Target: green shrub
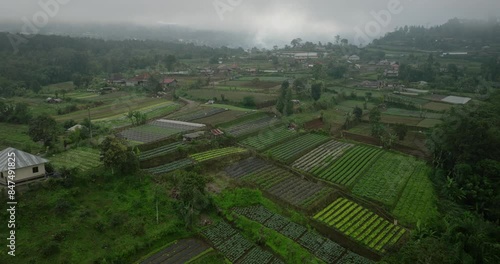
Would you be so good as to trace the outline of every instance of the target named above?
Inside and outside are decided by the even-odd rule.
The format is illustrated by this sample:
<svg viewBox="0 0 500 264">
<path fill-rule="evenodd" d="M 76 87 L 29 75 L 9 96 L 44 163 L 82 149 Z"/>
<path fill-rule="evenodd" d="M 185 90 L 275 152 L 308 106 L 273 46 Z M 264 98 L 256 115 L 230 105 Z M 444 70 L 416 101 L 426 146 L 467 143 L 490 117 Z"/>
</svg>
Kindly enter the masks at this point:
<svg viewBox="0 0 500 264">
<path fill-rule="evenodd" d="M 53 241 L 49 242 L 49 243 L 42 245 L 40 251 L 41 251 L 41 255 L 45 257 L 49 257 L 58 254 L 60 251 L 59 244 Z"/>
</svg>

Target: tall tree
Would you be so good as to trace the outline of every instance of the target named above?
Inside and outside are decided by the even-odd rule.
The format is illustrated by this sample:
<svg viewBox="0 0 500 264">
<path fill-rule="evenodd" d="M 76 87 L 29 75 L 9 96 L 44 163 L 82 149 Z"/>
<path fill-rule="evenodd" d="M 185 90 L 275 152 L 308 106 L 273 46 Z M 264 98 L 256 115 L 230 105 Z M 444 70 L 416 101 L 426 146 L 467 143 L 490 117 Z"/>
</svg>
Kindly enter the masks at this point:
<svg viewBox="0 0 500 264">
<path fill-rule="evenodd" d="M 49 146 L 58 139 L 56 138 L 60 133 L 56 120 L 47 114 L 42 115 L 34 118 L 30 121 L 28 130 L 28 134 L 34 142 L 42 141 L 45 146 Z"/>
<path fill-rule="evenodd" d="M 293 113 L 293 107 L 292 96 L 292 92 L 291 88 L 288 88 L 285 97 L 285 107 L 284 114 L 287 115 L 292 115 Z"/>
<path fill-rule="evenodd" d="M 356 106 L 353 110 L 353 111 L 354 116 L 357 122 L 361 121 L 363 113 L 363 111 L 360 107 Z"/>
<path fill-rule="evenodd" d="M 306 87 L 304 79 L 300 78 L 296 78 L 293 83 L 293 87 L 295 91 L 297 94 L 301 94 L 305 89 Z"/>
<path fill-rule="evenodd" d="M 396 124 L 394 128 L 394 130 L 400 141 L 404 140 L 409 130 L 407 125 L 403 124 Z"/>
<path fill-rule="evenodd" d="M 184 220 L 186 227 L 191 228 L 198 216 L 205 210 L 210 207 L 212 203 L 209 195 L 205 192 L 206 181 L 204 177 L 196 173 L 192 172 L 183 172 L 179 171 L 173 176 L 180 179 L 179 188 L 179 192 L 180 192 L 178 205 L 179 209 L 178 211 Z"/>
<path fill-rule="evenodd" d="M 288 81 L 284 81 L 281 86 L 279 95 L 276 107 L 279 112 L 282 114 L 286 105 L 286 95 L 290 85 Z"/>
<path fill-rule="evenodd" d="M 378 107 L 375 107 L 370 111 L 369 115 L 369 119 L 372 129 L 371 133 L 373 137 L 379 138 L 382 134 L 384 130 L 384 128 L 380 122 L 381 120 L 381 113 Z"/>
<path fill-rule="evenodd" d="M 312 97 L 314 101 L 318 101 L 321 97 L 322 83 L 316 83 L 311 86 L 311 97 Z"/>
</svg>

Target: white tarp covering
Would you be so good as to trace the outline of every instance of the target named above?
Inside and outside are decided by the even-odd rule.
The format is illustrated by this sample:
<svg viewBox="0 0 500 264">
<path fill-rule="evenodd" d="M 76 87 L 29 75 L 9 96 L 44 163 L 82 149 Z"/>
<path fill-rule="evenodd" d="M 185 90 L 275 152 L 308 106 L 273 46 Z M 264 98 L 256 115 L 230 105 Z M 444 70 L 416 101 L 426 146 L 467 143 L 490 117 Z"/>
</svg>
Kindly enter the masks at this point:
<svg viewBox="0 0 500 264">
<path fill-rule="evenodd" d="M 159 119 L 155 121 L 172 124 L 182 125 L 186 126 L 197 127 L 202 128 L 200 127 L 204 127 L 207 125 L 194 123 L 179 121 L 173 120 Z"/>
<path fill-rule="evenodd" d="M 448 96 L 441 100 L 443 102 L 445 102 L 455 104 L 467 104 L 471 99 L 472 98 L 464 97 L 452 96 Z"/>
</svg>

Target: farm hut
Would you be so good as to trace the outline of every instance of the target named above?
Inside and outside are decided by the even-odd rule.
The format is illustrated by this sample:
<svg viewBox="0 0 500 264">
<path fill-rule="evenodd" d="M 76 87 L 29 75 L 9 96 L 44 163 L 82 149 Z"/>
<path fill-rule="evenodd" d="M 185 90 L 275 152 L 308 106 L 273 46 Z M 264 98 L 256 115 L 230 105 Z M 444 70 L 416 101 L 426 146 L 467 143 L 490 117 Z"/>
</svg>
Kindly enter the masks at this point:
<svg viewBox="0 0 500 264">
<path fill-rule="evenodd" d="M 24 152 L 20 150 L 9 147 L 0 152 L 0 184 L 7 185 L 9 180 L 18 183 L 25 182 L 45 177 L 46 172 L 45 169 L 45 164 L 49 162 L 49 161 L 40 157 Z M 13 171 L 15 176 L 13 180 L 9 178 L 9 170 Z M 15 166 L 7 166 L 12 161 L 8 158 L 13 158 Z"/>
<path fill-rule="evenodd" d="M 466 104 L 473 99 L 470 98 L 468 97 L 450 96 L 448 96 L 441 100 L 443 102 L 454 104 Z"/>
<path fill-rule="evenodd" d="M 224 132 L 222 130 L 218 129 L 212 129 L 211 132 L 214 136 L 220 136 L 224 134 Z"/>
<path fill-rule="evenodd" d="M 192 141 L 200 138 L 204 136 L 205 135 L 205 131 L 200 131 L 196 132 L 183 135 L 183 140 L 186 141 Z"/>
<path fill-rule="evenodd" d="M 71 127 L 66 130 L 69 132 L 75 132 L 77 130 L 82 130 L 80 129 L 84 128 L 84 126 L 79 124 L 76 125 Z"/>
<path fill-rule="evenodd" d="M 119 85 L 126 85 L 126 79 L 120 74 L 117 74 L 113 75 L 107 80 L 108 84 Z"/>
</svg>

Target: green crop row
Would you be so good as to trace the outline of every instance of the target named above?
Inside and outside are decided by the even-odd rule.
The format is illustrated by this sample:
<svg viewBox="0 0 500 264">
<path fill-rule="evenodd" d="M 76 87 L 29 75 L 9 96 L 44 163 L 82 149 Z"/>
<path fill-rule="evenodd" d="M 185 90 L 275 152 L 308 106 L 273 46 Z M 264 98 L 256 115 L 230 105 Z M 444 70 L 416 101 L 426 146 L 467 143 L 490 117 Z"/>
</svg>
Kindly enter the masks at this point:
<svg viewBox="0 0 500 264">
<path fill-rule="evenodd" d="M 414 173 L 412 174 L 397 203 L 393 211 L 394 214 L 405 222 L 413 224 L 420 220 L 424 223 L 437 216 L 438 215 L 436 203 L 436 196 L 434 192 L 431 180 L 429 179 L 430 169 L 425 164 L 421 164 L 416 168 Z"/>
<path fill-rule="evenodd" d="M 318 145 L 328 140 L 328 137 L 321 135 L 311 134 L 307 134 L 291 140 L 287 142 L 274 147 L 268 150 L 266 153 L 276 159 L 286 163 L 291 162 L 298 154 L 313 148 Z"/>
<path fill-rule="evenodd" d="M 364 245 L 376 251 L 382 251 L 386 245 L 390 246 L 397 242 L 404 233 L 406 229 L 394 225 L 381 217 L 356 203 L 343 198 L 339 198 L 325 208 L 319 211 L 313 218 L 341 232 Z"/>
<path fill-rule="evenodd" d="M 197 161 L 198 162 L 202 162 L 207 161 L 212 159 L 216 159 L 222 157 L 234 154 L 242 153 L 247 151 L 246 149 L 233 147 L 229 147 L 227 148 L 217 149 L 204 152 L 198 153 L 191 155 L 191 158 Z"/>
<path fill-rule="evenodd" d="M 139 156 L 140 160 L 145 160 L 153 158 L 159 156 L 174 152 L 175 151 L 181 146 L 185 144 L 182 142 L 174 142 L 174 143 L 162 146 L 158 148 L 152 149 L 147 151 L 141 152 Z"/>
<path fill-rule="evenodd" d="M 297 132 L 291 131 L 283 126 L 278 128 L 273 128 L 265 131 L 255 136 L 245 139 L 241 142 L 242 144 L 253 148 L 257 150 L 263 150 L 276 143 L 280 142 L 297 135 Z"/>
<path fill-rule="evenodd" d="M 410 177 L 422 162 L 416 161 L 415 158 L 389 152 L 385 152 L 374 164 L 357 182 L 353 188 L 353 193 L 357 195 L 362 196 L 379 201 L 389 206 L 394 206 L 398 198 L 408 181 Z"/>
<path fill-rule="evenodd" d="M 147 171 L 152 172 L 150 173 L 157 174 L 166 173 L 189 166 L 193 164 L 193 161 L 189 159 L 183 159 L 181 160 L 176 161 L 157 167 L 148 169 Z"/>
<path fill-rule="evenodd" d="M 312 173 L 320 178 L 336 183 L 351 186 L 355 180 L 361 173 L 378 155 L 382 153 L 381 149 L 370 148 L 372 147 L 356 146 L 339 159 L 323 167 L 314 169 Z"/>
</svg>

